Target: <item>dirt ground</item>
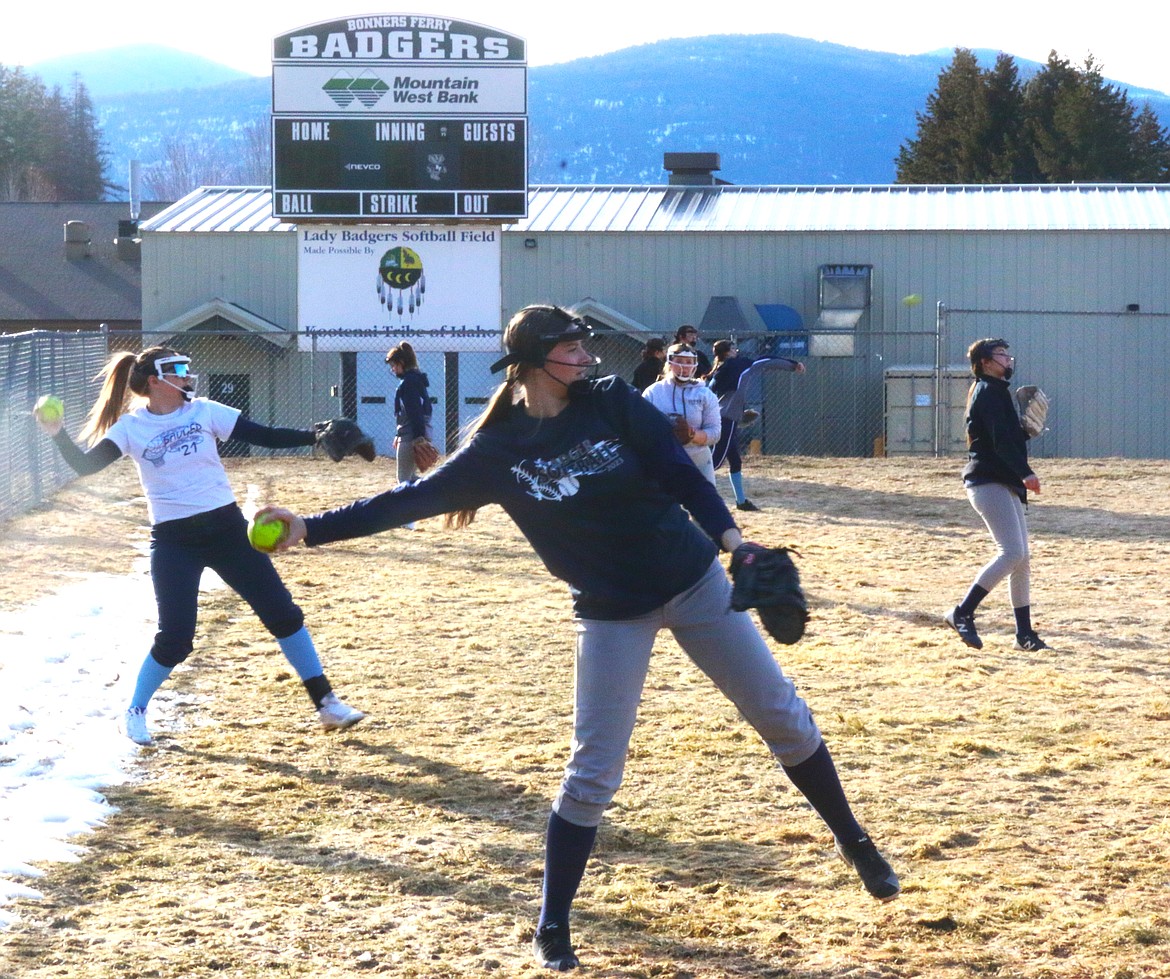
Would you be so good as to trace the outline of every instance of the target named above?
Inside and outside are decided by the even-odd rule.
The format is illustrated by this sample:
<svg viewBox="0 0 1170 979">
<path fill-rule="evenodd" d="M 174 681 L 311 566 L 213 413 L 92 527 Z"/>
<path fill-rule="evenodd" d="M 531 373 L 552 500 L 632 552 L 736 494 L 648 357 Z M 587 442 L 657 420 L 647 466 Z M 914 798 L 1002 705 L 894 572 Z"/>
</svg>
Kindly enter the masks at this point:
<svg viewBox="0 0 1170 979">
<path fill-rule="evenodd" d="M 979 617 L 986 648 L 970 651 L 940 623 L 991 551 L 985 532 L 963 496 L 956 459 L 792 460 L 748 460 L 746 482 L 762 513 L 740 515 L 749 538 L 796 545 L 813 615 L 805 640 L 776 654 L 814 709 L 859 815 L 900 872 L 905 892 L 893 904 L 874 903 L 832 853 L 830 837 L 748 728 L 665 636 L 659 640 L 623 786 L 607 818 L 575 907 L 574 931 L 586 976 L 841 979 L 1012 977 L 1075 979 L 1170 977 L 1170 600 L 1170 461 L 1059 460 L 1037 463 L 1045 492 L 1030 505 L 1035 623 L 1053 651 L 1014 652 L 1006 586 L 992 593 Z M 83 842 L 87 855 L 35 882 L 45 899 L 16 905 L 22 921 L 0 933 L 0 976 L 20 979 L 138 977 L 538 976 L 527 949 L 539 904 L 543 827 L 569 743 L 573 641 L 567 592 L 545 573 L 501 511 L 487 509 L 466 532 L 444 531 L 440 522 L 279 558 L 285 579 L 303 606 L 334 686 L 371 717 L 342 736 L 320 732 L 303 691 L 263 629 L 229 591 L 206 592 L 196 655 L 171 679 L 190 702 L 141 755 L 142 779 L 107 793 L 119 812 Z M 147 517 L 129 464 L 70 486 L 38 511 L 0 526 L 0 607 L 15 607 L 83 572 L 129 572 Z M 252 482 L 266 499 L 307 513 L 388 487 L 393 464 L 272 459 L 230 461 L 240 500 Z"/>
</svg>

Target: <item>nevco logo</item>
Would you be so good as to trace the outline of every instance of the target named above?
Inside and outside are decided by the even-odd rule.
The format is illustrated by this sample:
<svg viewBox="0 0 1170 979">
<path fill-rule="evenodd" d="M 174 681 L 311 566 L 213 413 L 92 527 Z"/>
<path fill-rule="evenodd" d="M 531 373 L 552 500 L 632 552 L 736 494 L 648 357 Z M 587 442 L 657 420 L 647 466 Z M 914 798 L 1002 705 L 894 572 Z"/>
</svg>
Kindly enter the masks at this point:
<svg viewBox="0 0 1170 979">
<path fill-rule="evenodd" d="M 344 165 L 344 169 L 350 171 L 379 171 L 382 169 L 381 164 L 375 163 L 349 163 Z"/>
</svg>

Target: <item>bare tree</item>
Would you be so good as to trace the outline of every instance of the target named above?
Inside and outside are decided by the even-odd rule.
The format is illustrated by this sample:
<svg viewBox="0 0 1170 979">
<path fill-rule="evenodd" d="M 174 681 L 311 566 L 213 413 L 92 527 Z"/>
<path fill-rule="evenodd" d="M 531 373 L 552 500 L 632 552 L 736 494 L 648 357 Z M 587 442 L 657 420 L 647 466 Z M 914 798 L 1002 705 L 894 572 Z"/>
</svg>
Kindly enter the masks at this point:
<svg viewBox="0 0 1170 979">
<path fill-rule="evenodd" d="M 270 185 L 271 179 L 271 136 L 266 120 L 254 120 L 237 128 L 230 137 L 218 142 L 168 137 L 162 143 L 162 161 L 145 169 L 143 180 L 146 193 L 158 200 L 177 200 L 200 186 Z"/>
</svg>

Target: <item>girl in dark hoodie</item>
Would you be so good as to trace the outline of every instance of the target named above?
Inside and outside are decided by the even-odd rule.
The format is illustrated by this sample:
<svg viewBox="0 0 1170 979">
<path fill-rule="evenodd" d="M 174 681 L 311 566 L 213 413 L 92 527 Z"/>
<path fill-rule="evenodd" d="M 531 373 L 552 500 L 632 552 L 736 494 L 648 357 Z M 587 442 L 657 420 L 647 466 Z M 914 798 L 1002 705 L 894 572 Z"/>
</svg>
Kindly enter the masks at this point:
<svg viewBox="0 0 1170 979">
<path fill-rule="evenodd" d="M 1025 506 L 1028 492 L 1040 494 L 1040 482 L 1028 463 L 1027 435 L 1021 424 L 1008 382 L 1014 371 L 1014 357 L 1007 353 L 1008 345 L 1004 339 L 988 338 L 974 342 L 967 352 L 974 377 L 968 399 L 966 421 L 969 460 L 962 474 L 969 500 L 990 531 L 997 548 L 996 556 L 981 569 L 964 600 L 944 617 L 948 625 L 955 630 L 966 645 L 978 649 L 983 648 L 974 623 L 975 610 L 994 586 L 1007 577 L 1016 626 L 1016 650 L 1035 651 L 1049 648 L 1032 627 L 1030 600 L 1030 556 Z"/>
<path fill-rule="evenodd" d="M 386 362 L 400 382 L 395 394 L 394 407 L 397 425 L 395 443 L 397 481 L 401 484 L 418 476 L 413 449 L 415 440 L 432 438 L 432 404 L 429 396 L 427 375 L 420 371 L 416 355 L 411 345 L 404 341 L 387 352 Z"/>
</svg>

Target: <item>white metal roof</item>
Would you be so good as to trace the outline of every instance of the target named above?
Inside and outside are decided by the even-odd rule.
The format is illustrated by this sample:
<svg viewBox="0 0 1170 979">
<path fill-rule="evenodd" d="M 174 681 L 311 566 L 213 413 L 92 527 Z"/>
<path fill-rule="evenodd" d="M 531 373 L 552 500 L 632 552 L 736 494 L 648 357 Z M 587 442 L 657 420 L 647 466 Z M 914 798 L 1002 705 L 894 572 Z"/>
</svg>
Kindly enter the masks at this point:
<svg viewBox="0 0 1170 979">
<path fill-rule="evenodd" d="M 522 232 L 584 231 L 847 232 L 896 231 L 1165 230 L 1170 230 L 1170 185 L 1078 185 L 1004 185 L 926 186 L 921 185 L 704 187 L 668 186 L 623 187 L 539 186 L 529 189 L 529 217 L 511 229 Z"/>
<path fill-rule="evenodd" d="M 1064 185 L 975 185 L 671 186 L 548 185 L 529 187 L 529 217 L 506 227 L 511 232 L 831 232 L 924 231 L 1170 231 L 1170 184 L 1072 184 Z M 141 225 L 142 232 L 292 231 L 296 226 L 271 217 L 271 189 L 258 187 L 201 187 Z"/>
<path fill-rule="evenodd" d="M 270 188 L 250 186 L 202 186 L 191 192 L 148 221 L 140 222 L 139 232 L 165 231 L 172 232 L 294 231 L 296 226 L 272 217 L 272 196 Z"/>
</svg>

